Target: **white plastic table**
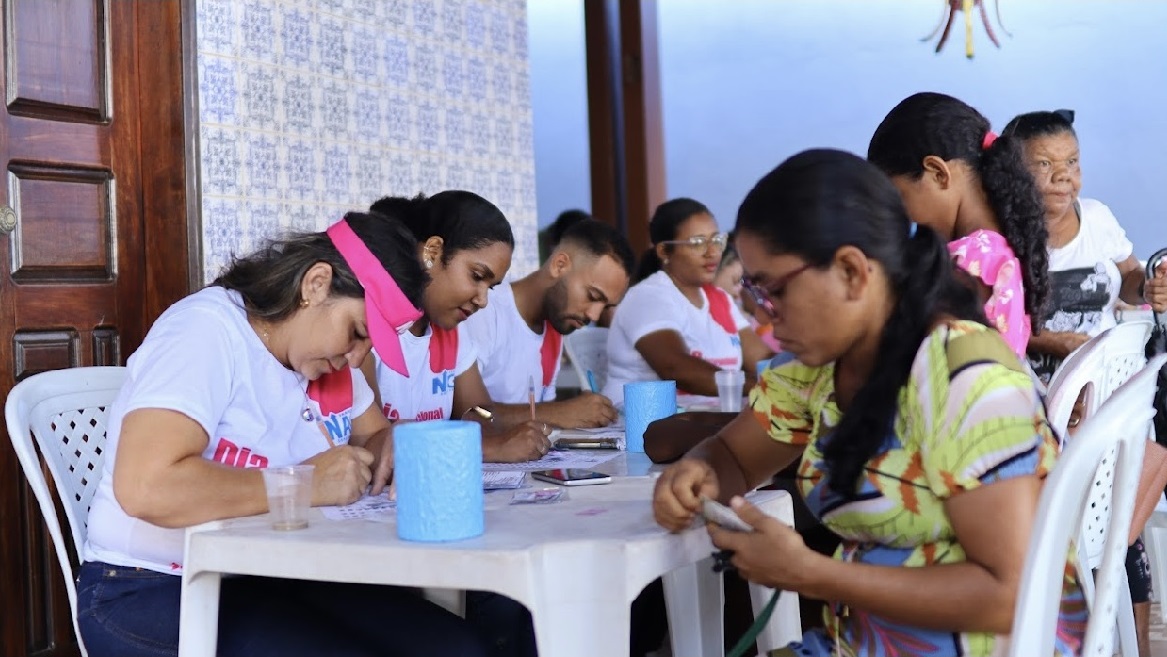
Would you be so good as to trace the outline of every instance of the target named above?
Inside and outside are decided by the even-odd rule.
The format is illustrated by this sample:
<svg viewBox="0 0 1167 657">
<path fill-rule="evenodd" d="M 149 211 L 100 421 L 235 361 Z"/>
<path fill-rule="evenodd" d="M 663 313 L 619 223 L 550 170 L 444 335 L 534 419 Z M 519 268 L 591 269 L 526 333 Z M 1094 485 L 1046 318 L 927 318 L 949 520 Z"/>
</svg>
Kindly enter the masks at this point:
<svg viewBox="0 0 1167 657">
<path fill-rule="evenodd" d="M 421 543 L 398 540 L 393 522 L 329 521 L 315 508 L 308 529 L 288 532 L 272 530 L 267 515 L 208 523 L 187 529 L 180 623 L 179 657 L 212 657 L 216 650 L 220 579 L 225 574 L 497 592 L 521 602 L 531 611 L 541 657 L 616 657 L 629 654 L 629 605 L 647 584 L 664 576 L 675 655 L 721 654 L 721 579 L 707 567 L 713 547 L 702 526 L 671 535 L 652 520 L 650 496 L 655 469 L 642 454 L 623 455 L 601 468 L 615 475 L 612 484 L 569 488 L 567 501 L 538 505 L 508 505 L 512 491 L 496 491 L 486 495 L 486 532 L 478 538 L 448 543 Z M 772 647 L 800 636 L 797 595 L 784 593 L 765 643 Z M 761 491 L 750 497 L 771 515 L 793 523 L 791 499 L 784 491 Z M 754 595 L 755 609 L 765 602 L 761 589 Z"/>
</svg>

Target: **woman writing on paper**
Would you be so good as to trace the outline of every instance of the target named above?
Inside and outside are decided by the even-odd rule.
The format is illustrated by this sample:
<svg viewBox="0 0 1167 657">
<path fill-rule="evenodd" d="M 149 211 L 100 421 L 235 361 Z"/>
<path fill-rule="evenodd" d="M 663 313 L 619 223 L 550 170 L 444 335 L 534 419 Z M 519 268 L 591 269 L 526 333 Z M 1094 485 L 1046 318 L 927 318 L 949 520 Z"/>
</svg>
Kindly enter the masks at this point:
<svg viewBox="0 0 1167 657">
<path fill-rule="evenodd" d="M 161 315 L 128 363 L 127 381 L 110 409 L 104 470 L 91 510 L 78 583 L 78 620 L 83 640 L 91 657 L 172 656 L 177 653 L 184 528 L 217 519 L 267 512 L 267 498 L 260 468 L 305 463 L 314 465 L 312 504 L 343 505 L 357 500 L 370 484 L 377 494 L 392 473 L 390 427 L 373 404 L 373 394 L 356 367 L 374 344 L 395 368 L 405 369 L 397 335 L 420 315 L 414 305 L 420 298 L 424 274 L 412 255 L 412 239 L 400 222 L 388 217 L 351 213 L 324 233 L 303 233 L 277 241 L 249 256 L 237 259 L 212 285 L 183 299 Z M 465 622 L 402 588 L 230 576 L 223 579 L 217 654 L 226 656 L 450 654 L 485 655 L 477 637 Z"/>
</svg>

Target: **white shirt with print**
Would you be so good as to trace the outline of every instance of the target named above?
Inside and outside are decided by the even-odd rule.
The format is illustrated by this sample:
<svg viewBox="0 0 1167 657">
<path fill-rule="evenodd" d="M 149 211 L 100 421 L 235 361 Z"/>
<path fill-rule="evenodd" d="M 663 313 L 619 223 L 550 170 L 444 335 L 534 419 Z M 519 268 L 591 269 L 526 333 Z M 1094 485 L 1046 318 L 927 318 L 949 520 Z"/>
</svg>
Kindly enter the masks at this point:
<svg viewBox="0 0 1167 657">
<path fill-rule="evenodd" d="M 695 307 L 675 285 L 665 272 L 659 271 L 633 286 L 616 309 L 608 336 L 609 372 L 603 393 L 615 403 L 623 401 L 623 385 L 630 382 L 659 380 L 659 376 L 635 348 L 636 342 L 646 335 L 663 330 L 672 330 L 680 335 L 691 355 L 701 358 L 723 369 L 734 370 L 741 369 L 743 360 L 739 331 L 748 327 L 748 321 L 725 291 L 709 285 L 701 290 L 702 308 Z M 716 302 L 725 309 L 726 317 L 716 318 L 708 294 L 718 294 L 724 302 Z"/>
<path fill-rule="evenodd" d="M 460 331 L 447 331 L 431 325 L 421 337 L 407 331 L 401 337 L 401 345 L 410 376 L 406 377 L 385 365 L 377 355 L 376 360 L 376 376 L 383 414 L 391 421 L 449 419 L 452 411 L 455 379 L 474 364 L 476 352 L 472 341 L 463 338 Z"/>
<path fill-rule="evenodd" d="M 470 336 L 477 348 L 479 369 L 491 398 L 495 402 L 510 404 L 527 403 L 529 399 L 529 384 L 534 381 L 536 402 L 551 401 L 556 398 L 555 387 L 561 364 L 563 338 L 546 322 L 542 333 L 534 333 L 517 310 L 512 285 L 504 284 L 491 290 L 486 307 L 475 313 L 459 326 L 460 331 Z"/>
<path fill-rule="evenodd" d="M 1092 337 L 1116 325 L 1115 308 L 1123 282 L 1117 265 L 1133 254 L 1133 246 L 1110 209 L 1099 201 L 1084 198 L 1079 201 L 1081 215 L 1078 234 L 1063 247 L 1048 250 L 1051 294 L 1044 329 L 1052 331 L 1082 333 Z M 1047 354 L 1043 354 L 1032 363 L 1039 376 L 1048 376 L 1061 360 Z"/>
<path fill-rule="evenodd" d="M 163 528 L 127 515 L 113 493 L 113 475 L 123 418 L 138 409 L 164 409 L 179 412 L 198 423 L 209 438 L 202 457 L 234 467 L 257 468 L 295 464 L 349 440 L 352 421 L 372 404 L 373 394 L 359 370 L 343 370 L 310 382 L 278 363 L 249 324 L 239 294 L 220 287 L 208 287 L 172 305 L 153 325 L 139 349 L 128 360 L 126 382 L 110 408 L 104 467 L 88 518 L 88 532 L 82 559 L 175 574 L 181 573 L 184 530 Z M 169 437 L 159 435 L 152 440 L 165 441 Z"/>
</svg>

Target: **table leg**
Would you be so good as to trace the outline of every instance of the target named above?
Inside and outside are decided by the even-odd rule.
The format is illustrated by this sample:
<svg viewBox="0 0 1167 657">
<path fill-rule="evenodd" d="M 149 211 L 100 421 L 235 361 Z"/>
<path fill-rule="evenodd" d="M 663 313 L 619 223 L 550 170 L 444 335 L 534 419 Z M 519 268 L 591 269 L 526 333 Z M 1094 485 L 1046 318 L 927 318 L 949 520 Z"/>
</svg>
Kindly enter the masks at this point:
<svg viewBox="0 0 1167 657">
<path fill-rule="evenodd" d="M 723 620 L 724 595 L 721 575 L 712 571 L 712 557 L 684 566 L 664 575 L 663 580 L 672 649 L 673 654 L 677 657 L 698 657 L 706 655 L 719 655 L 724 653 Z"/>
<path fill-rule="evenodd" d="M 580 597 L 571 578 L 548 577 L 540 586 L 542 604 L 530 605 L 539 657 L 628 657 L 630 648 L 630 600 L 613 595 L 608 599 L 593 597 Z"/>
<path fill-rule="evenodd" d="M 180 616 L 179 657 L 216 657 L 221 575 L 215 572 L 200 572 L 192 573 L 188 568 L 183 575 Z"/>
<path fill-rule="evenodd" d="M 802 636 L 799 596 L 792 591 L 783 591 L 776 605 L 770 621 L 757 636 L 757 643 L 760 654 L 782 647 L 793 641 L 799 641 Z M 752 606 L 755 618 L 759 616 L 772 597 L 774 590 L 757 584 L 750 584 L 749 588 Z"/>
</svg>

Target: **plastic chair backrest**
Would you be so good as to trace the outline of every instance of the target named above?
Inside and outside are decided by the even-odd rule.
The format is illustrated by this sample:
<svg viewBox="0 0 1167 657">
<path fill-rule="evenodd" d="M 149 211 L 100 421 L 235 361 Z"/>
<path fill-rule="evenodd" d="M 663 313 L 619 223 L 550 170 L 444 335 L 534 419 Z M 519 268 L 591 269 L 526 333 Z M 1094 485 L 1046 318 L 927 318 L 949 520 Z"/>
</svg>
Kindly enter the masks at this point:
<svg viewBox="0 0 1167 657">
<path fill-rule="evenodd" d="M 1064 446 L 1066 440 L 1068 425 L 1074 406 L 1079 394 L 1085 387 L 1088 391 L 1085 401 L 1085 415 L 1088 416 L 1095 412 L 1100 404 L 1101 392 L 1107 369 L 1104 351 L 1101 347 L 1099 337 L 1092 339 L 1076 350 L 1058 368 L 1051 379 L 1046 399 L 1047 417 L 1059 439 L 1059 444 Z"/>
<path fill-rule="evenodd" d="M 1090 612 L 1082 655 L 1086 657 L 1112 656 L 1119 595 L 1127 595 L 1123 570 L 1126 551 L 1126 536 L 1131 520 L 1144 449 L 1145 427 L 1155 412 L 1151 404 L 1157 371 L 1167 360 L 1167 356 L 1159 356 L 1115 392 L 1094 414 L 1084 420 L 1074 439 L 1069 442 L 1043 485 L 1016 602 L 1008 655 L 1018 657 L 1053 654 L 1067 553 L 1087 511 L 1090 490 L 1097 487 L 1095 474 L 1107 456 L 1113 454 L 1111 500 L 1106 519 L 1109 526 L 1108 539 L 1097 574 L 1097 586 L 1092 600 L 1088 600 Z"/>
<path fill-rule="evenodd" d="M 1115 390 L 1146 365 L 1146 346 L 1154 324 L 1148 320 L 1124 322 L 1113 327 L 1098 336 L 1107 364 L 1107 374 L 1100 395 L 1101 400 L 1107 399 Z"/>
<path fill-rule="evenodd" d="M 85 541 L 89 508 L 99 483 L 104 463 L 108 410 L 123 384 L 127 373 L 123 367 L 82 367 L 41 373 L 20 382 L 12 389 L 6 401 L 5 412 L 8 434 L 50 534 L 66 584 L 77 640 L 83 656 L 87 654 L 77 625 L 77 599 L 74 581 L 75 577 L 53 499 L 39 462 L 43 458 L 53 479 L 58 497 L 62 500 L 75 551 L 79 558 Z"/>
<path fill-rule="evenodd" d="M 1115 390 L 1146 365 L 1145 345 L 1150 334 L 1151 324 L 1147 322 L 1129 322 L 1112 327 L 1094 338 L 1097 343 L 1092 351 L 1102 352 L 1101 377 L 1094 381 L 1093 389 L 1085 409 L 1087 418 L 1106 402 Z M 1077 546 L 1083 575 L 1098 567 L 1106 544 L 1108 527 L 1106 511 L 1111 501 L 1109 497 L 1112 459 L 1104 458 L 1103 465 L 1097 472 L 1095 480 L 1096 485 L 1091 493 L 1088 507 Z M 1145 439 L 1149 436 L 1150 422 L 1143 426 L 1131 425 L 1138 437 Z"/>
<path fill-rule="evenodd" d="M 607 342 L 609 329 L 600 327 L 588 326 L 575 331 L 564 337 L 564 348 L 573 367 L 579 379 L 581 388 L 586 390 L 589 383 L 587 375 L 588 370 L 592 372 L 598 392 L 602 390 L 606 382 L 608 367 L 608 359 Z"/>
</svg>

